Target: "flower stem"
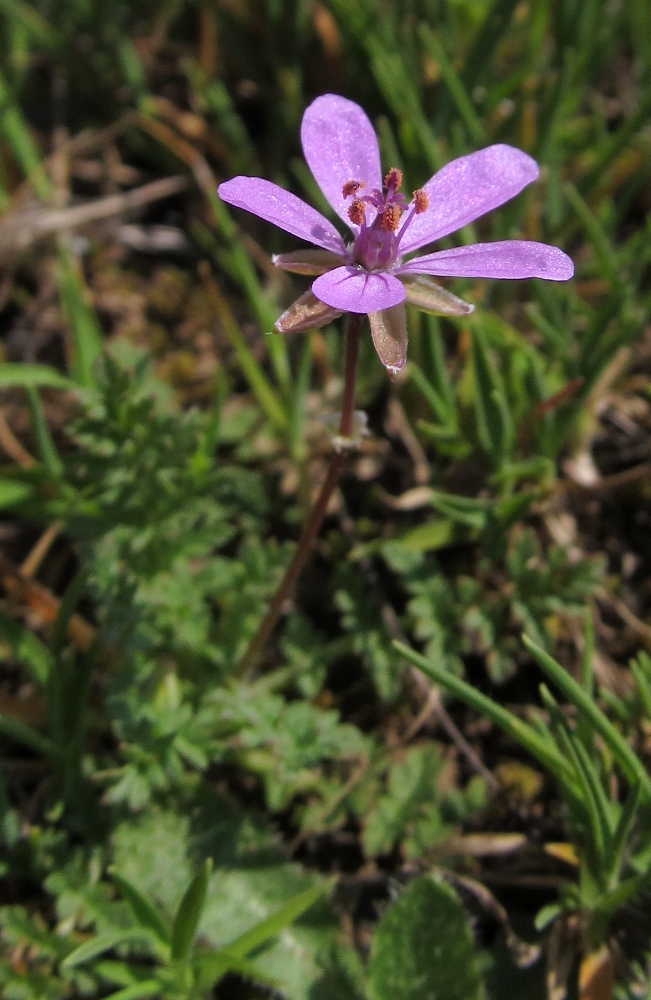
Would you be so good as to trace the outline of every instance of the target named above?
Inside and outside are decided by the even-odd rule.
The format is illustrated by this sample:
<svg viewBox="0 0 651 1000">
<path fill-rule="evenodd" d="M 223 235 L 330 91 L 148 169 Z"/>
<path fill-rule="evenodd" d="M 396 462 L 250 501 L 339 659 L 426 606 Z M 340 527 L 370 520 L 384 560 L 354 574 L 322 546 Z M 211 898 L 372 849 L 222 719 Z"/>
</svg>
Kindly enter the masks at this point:
<svg viewBox="0 0 651 1000">
<path fill-rule="evenodd" d="M 329 501 L 337 485 L 346 454 L 336 451 L 332 456 L 325 480 L 301 532 L 294 555 L 260 625 L 242 659 L 234 672 L 235 676 L 245 676 L 255 668 L 288 600 L 292 597 L 297 582 L 308 560 L 325 516 Z M 349 438 L 352 434 L 354 418 L 355 384 L 360 330 L 363 318 L 362 314 L 350 314 L 347 332 L 344 393 L 338 434 L 342 438 Z"/>
</svg>

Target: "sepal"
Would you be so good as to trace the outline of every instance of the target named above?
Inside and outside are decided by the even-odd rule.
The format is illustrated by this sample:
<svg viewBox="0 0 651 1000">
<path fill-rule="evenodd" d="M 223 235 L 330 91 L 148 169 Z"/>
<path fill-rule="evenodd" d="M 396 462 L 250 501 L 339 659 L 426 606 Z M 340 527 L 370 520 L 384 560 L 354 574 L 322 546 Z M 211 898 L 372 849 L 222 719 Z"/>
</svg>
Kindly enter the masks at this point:
<svg viewBox="0 0 651 1000">
<path fill-rule="evenodd" d="M 278 319 L 274 325 L 274 332 L 281 333 L 305 332 L 322 327 L 342 315 L 341 311 L 335 310 L 317 298 L 309 289 L 295 301 Z"/>
<path fill-rule="evenodd" d="M 272 262 L 275 266 L 287 271 L 294 273 L 312 276 L 318 276 L 341 265 L 343 258 L 327 250 L 315 249 L 302 249 L 272 256 Z"/>
<path fill-rule="evenodd" d="M 427 312 L 445 316 L 461 316 L 468 315 L 474 311 L 474 305 L 467 303 L 430 279 L 421 275 L 411 276 L 404 275 L 400 276 L 405 288 L 407 302 Z"/>
<path fill-rule="evenodd" d="M 369 313 L 369 319 L 374 346 L 382 363 L 390 375 L 396 375 L 403 367 L 406 361 L 408 334 L 406 320 L 406 312 L 404 302 L 399 304 L 376 312 Z"/>
</svg>

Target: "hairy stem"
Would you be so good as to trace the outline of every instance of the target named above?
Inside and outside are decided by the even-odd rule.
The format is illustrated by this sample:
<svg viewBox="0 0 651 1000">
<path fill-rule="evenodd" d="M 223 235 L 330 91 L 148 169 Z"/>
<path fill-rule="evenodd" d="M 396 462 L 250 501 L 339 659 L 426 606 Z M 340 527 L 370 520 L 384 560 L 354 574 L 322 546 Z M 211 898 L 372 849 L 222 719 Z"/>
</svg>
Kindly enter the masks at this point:
<svg viewBox="0 0 651 1000">
<path fill-rule="evenodd" d="M 246 676 L 257 664 L 287 602 L 292 596 L 298 580 L 308 560 L 325 516 L 329 501 L 337 485 L 346 456 L 340 452 L 335 452 L 332 456 L 325 480 L 302 531 L 293 557 L 260 625 L 242 659 L 235 670 L 235 676 Z M 350 314 L 347 332 L 344 393 L 338 435 L 343 438 L 350 437 L 353 429 L 356 373 L 360 329 L 363 317 L 359 314 Z"/>
</svg>

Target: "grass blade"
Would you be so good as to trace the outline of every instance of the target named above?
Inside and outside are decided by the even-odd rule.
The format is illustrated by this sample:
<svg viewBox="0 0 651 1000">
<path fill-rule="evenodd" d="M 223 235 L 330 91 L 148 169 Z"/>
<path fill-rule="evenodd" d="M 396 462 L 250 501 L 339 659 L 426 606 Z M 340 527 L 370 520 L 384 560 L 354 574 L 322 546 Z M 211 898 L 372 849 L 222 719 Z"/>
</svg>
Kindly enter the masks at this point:
<svg viewBox="0 0 651 1000">
<path fill-rule="evenodd" d="M 171 950 L 173 959 L 182 962 L 188 961 L 202 912 L 204 907 L 208 884 L 212 868 L 212 860 L 208 857 L 184 894 L 175 917 L 171 937 Z"/>
<path fill-rule="evenodd" d="M 71 390 L 75 388 L 74 382 L 50 366 L 36 363 L 6 363 L 0 363 L 0 387 L 5 388 L 15 387 L 32 388 L 46 388 L 66 390 Z"/>
<path fill-rule="evenodd" d="M 326 891 L 328 885 L 320 884 L 311 887 L 296 895 L 277 911 L 269 917 L 259 923 L 253 928 L 228 944 L 226 948 L 229 954 L 238 958 L 242 958 L 278 934 L 297 919 L 312 906 L 317 899 Z"/>
<path fill-rule="evenodd" d="M 394 640 L 393 646 L 397 651 L 429 677 L 474 709 L 487 717 L 520 744 L 555 775 L 565 781 L 572 781 L 573 774 L 567 763 L 559 753 L 529 725 L 464 681 L 428 660 L 404 644 Z"/>
<path fill-rule="evenodd" d="M 95 380 L 93 369 L 94 363 L 103 351 L 101 332 L 94 312 L 85 301 L 83 283 L 75 262 L 69 249 L 62 243 L 59 248 L 59 272 L 58 277 L 62 308 L 70 328 L 73 350 L 72 368 L 74 381 L 83 388 L 95 388 Z"/>
<path fill-rule="evenodd" d="M 110 867 L 109 873 L 113 882 L 122 896 L 128 903 L 137 919 L 142 926 L 150 929 L 162 943 L 168 945 L 170 941 L 170 930 L 153 904 L 130 882 L 115 869 Z"/>
<path fill-rule="evenodd" d="M 639 783 L 645 800 L 651 800 L 651 778 L 640 760 L 619 732 L 580 686 L 555 660 L 527 636 L 523 635 L 522 642 L 541 668 L 569 701 L 588 718 L 595 730 L 609 747 L 628 781 L 632 783 Z"/>
</svg>

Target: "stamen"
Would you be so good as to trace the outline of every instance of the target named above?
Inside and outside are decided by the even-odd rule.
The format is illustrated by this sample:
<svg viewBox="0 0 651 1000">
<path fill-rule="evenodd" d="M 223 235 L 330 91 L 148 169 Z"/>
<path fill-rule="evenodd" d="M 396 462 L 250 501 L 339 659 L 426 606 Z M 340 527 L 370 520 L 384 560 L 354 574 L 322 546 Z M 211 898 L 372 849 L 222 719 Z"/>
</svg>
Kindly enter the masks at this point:
<svg viewBox="0 0 651 1000">
<path fill-rule="evenodd" d="M 414 208 L 415 214 L 421 214 L 429 208 L 429 195 L 422 189 L 418 189 L 413 192 Z"/>
<path fill-rule="evenodd" d="M 358 193 L 365 185 L 363 181 L 350 180 L 343 185 L 342 192 L 344 198 L 348 198 Z"/>
<path fill-rule="evenodd" d="M 355 199 L 352 203 L 348 210 L 348 216 L 352 223 L 356 225 L 362 225 L 365 220 L 365 203 L 359 199 Z"/>
<path fill-rule="evenodd" d="M 384 185 L 387 190 L 391 189 L 396 190 L 402 185 L 403 177 L 402 171 L 397 168 L 391 168 L 384 179 Z"/>
<path fill-rule="evenodd" d="M 398 227 L 400 220 L 400 208 L 394 204 L 388 204 L 385 208 L 383 214 L 382 213 L 381 225 L 382 230 L 389 232 L 394 232 Z"/>
</svg>

